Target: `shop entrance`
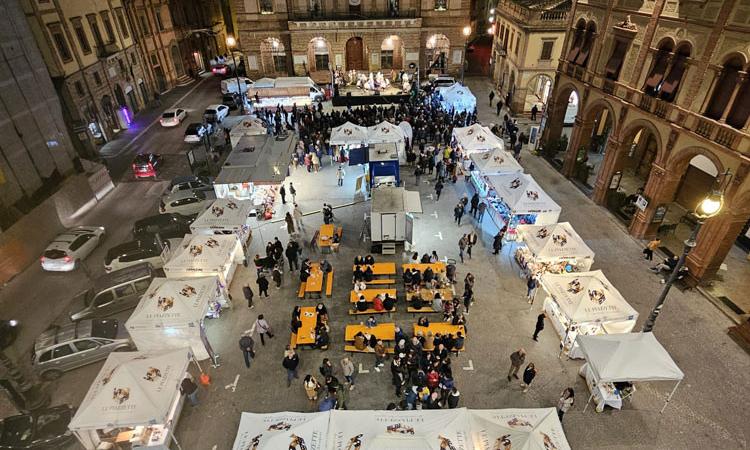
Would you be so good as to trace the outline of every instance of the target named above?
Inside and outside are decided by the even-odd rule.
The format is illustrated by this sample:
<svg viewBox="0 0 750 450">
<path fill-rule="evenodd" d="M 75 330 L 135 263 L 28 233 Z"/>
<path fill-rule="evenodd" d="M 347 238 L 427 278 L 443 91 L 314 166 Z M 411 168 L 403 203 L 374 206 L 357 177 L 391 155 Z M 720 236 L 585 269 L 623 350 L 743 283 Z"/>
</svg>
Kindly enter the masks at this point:
<svg viewBox="0 0 750 450">
<path fill-rule="evenodd" d="M 358 37 L 351 37 L 346 44 L 346 66 L 347 70 L 365 70 L 364 57 L 364 46 L 362 38 Z"/>
<path fill-rule="evenodd" d="M 612 112 L 605 103 L 599 103 L 590 108 L 580 126 L 580 142 L 576 149 L 571 148 L 567 151 L 575 152 L 575 160 L 571 180 L 588 195 L 592 195 L 593 187 L 605 157 L 609 136 L 613 126 Z"/>
</svg>

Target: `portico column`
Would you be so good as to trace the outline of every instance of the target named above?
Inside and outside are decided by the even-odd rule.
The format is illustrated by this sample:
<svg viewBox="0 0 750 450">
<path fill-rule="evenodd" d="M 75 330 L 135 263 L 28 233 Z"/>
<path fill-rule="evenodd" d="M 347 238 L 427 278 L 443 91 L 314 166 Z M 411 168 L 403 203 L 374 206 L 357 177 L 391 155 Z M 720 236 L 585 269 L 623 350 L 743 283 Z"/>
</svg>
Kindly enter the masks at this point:
<svg viewBox="0 0 750 450">
<path fill-rule="evenodd" d="M 655 236 L 659 223 L 651 223 L 656 207 L 661 204 L 668 204 L 672 202 L 681 178 L 682 173 L 676 173 L 669 171 L 654 163 L 644 190 L 644 194 L 649 201 L 645 210 L 636 209 L 636 213 L 629 227 L 630 234 L 638 238 L 650 237 Z"/>
<path fill-rule="evenodd" d="M 741 88 L 746 81 L 748 76 L 747 72 L 739 72 L 737 82 L 734 87 L 732 94 L 729 100 L 719 121 L 721 123 L 726 123 L 726 119 L 733 108 L 732 107 Z"/>
<path fill-rule="evenodd" d="M 574 123 L 574 127 L 565 157 L 562 172 L 564 176 L 571 177 L 575 170 L 575 165 L 579 147 L 584 143 L 587 136 L 590 136 L 593 128 L 593 121 L 584 122 L 579 116 L 576 116 Z"/>
<path fill-rule="evenodd" d="M 737 237 L 750 217 L 748 213 L 742 214 L 729 211 L 707 221 L 701 230 L 696 240 L 697 245 L 690 253 L 687 258 L 686 263 L 689 269 L 689 277 L 696 283 L 702 279 L 716 273 L 734 244 Z"/>
<path fill-rule="evenodd" d="M 605 147 L 605 156 L 602 162 L 594 185 L 594 189 L 592 195 L 592 199 L 596 204 L 605 205 L 610 182 L 613 175 L 616 170 L 621 153 L 621 149 L 622 143 L 616 137 L 610 136 Z"/>
<path fill-rule="evenodd" d="M 548 101 L 547 116 L 542 138 L 542 142 L 546 145 L 552 144 L 552 141 L 556 141 L 561 137 L 564 118 L 564 114 L 563 109 L 559 107 L 558 103 L 551 99 Z"/>
</svg>

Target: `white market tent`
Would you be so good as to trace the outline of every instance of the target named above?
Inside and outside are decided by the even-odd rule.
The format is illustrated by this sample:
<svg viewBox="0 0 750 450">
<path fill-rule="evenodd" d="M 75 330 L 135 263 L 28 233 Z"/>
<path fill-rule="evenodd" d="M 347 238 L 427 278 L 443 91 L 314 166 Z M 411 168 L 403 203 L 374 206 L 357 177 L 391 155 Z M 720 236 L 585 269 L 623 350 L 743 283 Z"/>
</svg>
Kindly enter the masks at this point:
<svg viewBox="0 0 750 450">
<path fill-rule="evenodd" d="M 179 248 L 175 250 L 171 259 L 164 265 L 163 270 L 168 278 L 190 278 L 195 277 L 218 276 L 223 290 L 228 287 L 234 274 L 237 264 L 243 262 L 243 250 L 237 235 L 214 235 L 210 236 L 189 234 L 185 236 Z"/>
<path fill-rule="evenodd" d="M 150 351 L 190 347 L 197 360 L 203 360 L 214 356 L 206 336 L 203 321 L 213 301 L 226 306 L 227 300 L 216 276 L 208 277 L 178 279 L 154 278 L 125 325 L 132 339 L 140 351 Z"/>
<path fill-rule="evenodd" d="M 398 126 L 401 128 L 405 138 L 408 138 L 410 142 L 413 142 L 413 129 L 410 123 L 406 121 L 401 121 Z"/>
<path fill-rule="evenodd" d="M 230 132 L 230 139 L 232 148 L 234 148 L 239 142 L 242 137 L 248 136 L 263 135 L 267 134 L 267 130 L 260 119 L 253 117 L 247 116 L 232 128 Z"/>
<path fill-rule="evenodd" d="M 535 260 L 540 262 L 561 261 L 561 260 L 574 262 L 579 272 L 588 271 L 593 263 L 594 253 L 567 221 L 550 225 L 518 225 L 517 230 L 518 235 L 533 255 Z"/>
<path fill-rule="evenodd" d="M 658 341 L 650 331 L 646 333 L 627 333 L 591 336 L 578 335 L 577 342 L 597 382 L 628 382 L 651 381 L 678 381 L 667 398 L 662 411 L 670 400 L 685 375 L 673 360 L 667 351 Z"/>
<path fill-rule="evenodd" d="M 550 295 L 544 302 L 544 309 L 562 339 L 564 350 L 568 350 L 570 358 L 578 358 L 582 356 L 576 342 L 576 336 L 580 334 L 600 334 L 627 333 L 632 330 L 638 317 L 638 313 L 606 278 L 601 270 L 587 272 L 554 274 L 545 272 L 541 277 L 541 284 Z"/>
<path fill-rule="evenodd" d="M 441 103 L 443 108 L 447 111 L 453 110 L 456 112 L 461 112 L 465 111 L 472 112 L 476 107 L 476 98 L 469 88 L 459 83 L 454 83 L 453 85 L 443 88 L 439 88 L 439 92 L 442 98 Z"/>
<path fill-rule="evenodd" d="M 221 198 L 215 200 L 210 207 L 203 211 L 190 226 L 191 232 L 194 234 L 206 235 L 223 234 L 236 234 L 244 247 L 247 242 L 251 234 L 251 229 L 253 224 L 257 224 L 257 219 L 250 214 L 255 212 L 255 206 L 251 200 L 239 200 L 231 198 Z"/>
<path fill-rule="evenodd" d="M 368 132 L 368 138 L 367 143 L 370 144 L 392 143 L 396 145 L 399 162 L 401 164 L 406 164 L 405 139 L 403 130 L 398 126 L 386 121 L 384 121 L 379 124 L 367 128 Z"/>
<path fill-rule="evenodd" d="M 95 450 L 101 441 L 97 431 L 142 426 L 167 424 L 171 419 L 173 428 L 176 424 L 176 416 L 182 401 L 179 386 L 185 375 L 192 355 L 188 347 L 176 350 L 156 352 L 116 352 L 110 354 L 68 426 L 87 450 Z"/>
<path fill-rule="evenodd" d="M 291 448 L 303 448 L 309 450 L 325 450 L 327 442 L 327 434 L 329 419 L 329 412 L 312 413 L 284 412 L 261 414 L 243 412 L 241 418 L 238 432 L 232 450 L 273 450 Z M 291 446 L 292 435 L 296 436 L 298 446 Z"/>
<path fill-rule="evenodd" d="M 498 137 L 487 127 L 475 123 L 467 127 L 457 127 L 453 129 L 453 136 L 466 154 L 470 154 L 474 152 L 480 152 L 504 148 L 504 142 Z"/>
<path fill-rule="evenodd" d="M 479 172 L 483 175 L 488 175 L 514 173 L 523 172 L 523 168 L 510 153 L 500 148 L 495 149 L 487 152 L 473 153 L 469 157 L 474 164 L 475 170 Z"/>
<path fill-rule="evenodd" d="M 556 223 L 562 208 L 551 198 L 547 195 L 530 175 L 522 173 L 487 175 L 487 181 L 494 189 L 496 196 L 504 201 L 514 215 L 523 214 L 536 214 L 535 224 L 546 225 Z"/>
<path fill-rule="evenodd" d="M 330 145 L 344 145 L 361 146 L 367 144 L 368 134 L 367 128 L 362 126 L 356 125 L 350 122 L 347 122 L 342 125 L 334 128 L 331 130 Z"/>
<path fill-rule="evenodd" d="M 474 449 L 481 450 L 511 449 L 516 450 L 571 450 L 557 415 L 555 408 L 537 408 L 530 409 L 469 410 L 470 415 Z"/>
</svg>

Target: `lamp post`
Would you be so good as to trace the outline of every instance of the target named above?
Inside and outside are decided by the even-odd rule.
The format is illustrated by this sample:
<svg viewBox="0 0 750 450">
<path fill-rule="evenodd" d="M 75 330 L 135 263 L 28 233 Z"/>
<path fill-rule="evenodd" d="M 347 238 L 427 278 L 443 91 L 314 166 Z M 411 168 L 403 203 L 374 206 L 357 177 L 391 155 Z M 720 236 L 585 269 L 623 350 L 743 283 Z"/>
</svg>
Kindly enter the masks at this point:
<svg viewBox="0 0 750 450">
<path fill-rule="evenodd" d="M 678 260 L 670 275 L 666 281 L 663 289 L 657 301 L 643 327 L 642 332 L 651 332 L 660 313 L 667 296 L 673 284 L 677 279 L 681 269 L 684 265 L 686 258 L 689 253 L 696 245 L 696 238 L 702 226 L 706 220 L 719 214 L 723 206 L 724 201 L 722 190 L 714 190 L 700 202 L 694 214 L 698 219 L 692 231 L 690 236 L 684 243 L 683 251 Z M 727 179 L 729 174 L 724 174 Z"/>
<path fill-rule="evenodd" d="M 238 68 L 235 59 L 234 53 L 232 49 L 236 46 L 236 39 L 230 35 L 226 40 L 227 47 L 229 48 L 232 58 L 237 85 L 238 89 L 238 93 L 240 97 L 240 109 L 241 115 L 245 114 L 244 104 L 245 104 L 244 98 L 244 94 L 242 90 L 240 82 L 238 72 Z"/>
<path fill-rule="evenodd" d="M 466 57 L 468 38 L 472 31 L 471 27 L 467 25 L 462 29 L 462 33 L 465 39 L 464 42 L 464 46 L 462 54 L 461 77 L 461 84 L 464 85 L 464 76 L 466 61 Z"/>
</svg>

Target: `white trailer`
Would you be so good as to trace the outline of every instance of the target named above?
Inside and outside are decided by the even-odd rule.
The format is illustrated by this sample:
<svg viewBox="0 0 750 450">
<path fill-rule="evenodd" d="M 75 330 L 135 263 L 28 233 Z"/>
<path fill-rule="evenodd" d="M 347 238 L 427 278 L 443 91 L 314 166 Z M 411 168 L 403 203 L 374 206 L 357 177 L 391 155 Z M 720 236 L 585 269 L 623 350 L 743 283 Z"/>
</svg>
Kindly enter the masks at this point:
<svg viewBox="0 0 750 450">
<path fill-rule="evenodd" d="M 372 189 L 370 223 L 370 235 L 372 240 L 373 252 L 378 250 L 385 254 L 393 254 L 398 243 L 406 242 L 413 243 L 413 213 L 422 213 L 421 201 L 417 191 L 407 191 L 401 187 L 387 186 L 383 185 Z"/>
</svg>

